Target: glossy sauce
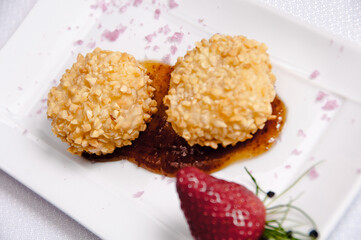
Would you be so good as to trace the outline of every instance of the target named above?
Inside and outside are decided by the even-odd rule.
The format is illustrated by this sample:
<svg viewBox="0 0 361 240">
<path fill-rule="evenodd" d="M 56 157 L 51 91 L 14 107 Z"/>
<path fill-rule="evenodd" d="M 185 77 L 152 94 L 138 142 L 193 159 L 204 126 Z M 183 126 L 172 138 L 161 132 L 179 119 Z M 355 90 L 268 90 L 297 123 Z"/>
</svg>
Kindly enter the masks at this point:
<svg viewBox="0 0 361 240">
<path fill-rule="evenodd" d="M 186 166 L 195 166 L 207 172 L 212 172 L 220 169 L 232 163 L 232 162 L 250 158 L 257 156 L 269 150 L 276 141 L 281 131 L 285 121 L 286 109 L 282 101 L 277 96 L 272 104 L 273 110 L 273 114 L 277 118 L 268 121 L 263 129 L 256 132 L 253 138 L 244 142 L 240 142 L 234 146 L 229 146 L 225 148 L 221 146 L 216 149 L 196 145 L 191 147 L 187 143 L 184 139 L 176 134 L 172 128 L 170 123 L 166 121 L 167 117 L 162 100 L 168 91 L 170 77 L 173 67 L 162 63 L 152 62 L 144 62 L 143 64 L 147 69 L 147 73 L 153 81 L 153 85 L 156 89 L 154 97 L 158 104 L 158 111 L 152 118 L 145 131 L 140 133 L 139 137 L 133 141 L 132 145 L 116 149 L 114 153 L 101 156 L 86 154 L 82 154 L 85 158 L 95 162 L 116 161 L 126 159 L 131 161 L 142 167 L 154 172 L 169 176 L 174 176 L 179 169 Z"/>
</svg>

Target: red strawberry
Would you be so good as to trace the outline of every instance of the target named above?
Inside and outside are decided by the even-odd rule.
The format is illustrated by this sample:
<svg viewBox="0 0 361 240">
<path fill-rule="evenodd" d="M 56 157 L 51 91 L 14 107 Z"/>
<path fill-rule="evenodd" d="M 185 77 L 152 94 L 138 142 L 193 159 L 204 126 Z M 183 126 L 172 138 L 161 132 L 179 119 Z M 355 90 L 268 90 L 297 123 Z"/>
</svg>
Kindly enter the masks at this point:
<svg viewBox="0 0 361 240">
<path fill-rule="evenodd" d="M 255 194 L 239 184 L 218 179 L 207 174 L 193 167 L 187 167 L 180 170 L 177 174 L 177 181 L 176 185 L 181 203 L 181 207 L 189 224 L 192 235 L 197 239 L 205 240 L 208 239 L 233 239 L 248 240 L 259 239 L 264 231 L 265 225 L 266 211 L 262 202 Z"/>
</svg>

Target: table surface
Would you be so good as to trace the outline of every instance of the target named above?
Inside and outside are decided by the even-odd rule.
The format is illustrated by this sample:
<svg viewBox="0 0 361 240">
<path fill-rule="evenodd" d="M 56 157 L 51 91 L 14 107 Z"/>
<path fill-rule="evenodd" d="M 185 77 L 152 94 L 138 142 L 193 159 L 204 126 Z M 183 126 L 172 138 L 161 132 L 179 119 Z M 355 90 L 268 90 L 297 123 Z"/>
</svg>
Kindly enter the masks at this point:
<svg viewBox="0 0 361 240">
<path fill-rule="evenodd" d="M 99 238 L 45 200 L 8 175 L 0 169 L 0 239 L 85 239 L 94 240 Z M 260 0 L 260 1 L 295 17 L 307 23 L 340 36 L 344 38 L 361 44 L 361 1 L 357 0 L 321 0 L 317 1 L 311 0 Z M 0 0 L 0 50 L 8 40 L 33 6 L 38 0 Z M 328 239 L 334 240 L 347 239 L 347 240 L 360 239 L 361 233 L 361 188 L 356 197 Z"/>
</svg>

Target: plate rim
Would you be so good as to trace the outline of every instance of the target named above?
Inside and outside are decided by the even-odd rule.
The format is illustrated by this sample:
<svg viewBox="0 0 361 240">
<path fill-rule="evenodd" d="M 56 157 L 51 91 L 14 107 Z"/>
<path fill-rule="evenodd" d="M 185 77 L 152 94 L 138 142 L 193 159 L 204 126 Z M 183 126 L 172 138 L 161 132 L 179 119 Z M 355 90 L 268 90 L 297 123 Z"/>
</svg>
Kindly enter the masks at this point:
<svg viewBox="0 0 361 240">
<path fill-rule="evenodd" d="M 334 34 L 318 28 L 314 26 L 304 22 L 294 17 L 280 11 L 270 6 L 263 4 L 258 0 L 256 1 L 246 0 L 247 3 L 254 5 L 266 11 L 270 11 L 276 15 L 295 23 L 301 27 L 305 28 L 310 29 L 315 33 L 326 37 L 336 39 L 341 42 L 345 45 L 354 47 L 361 50 L 361 45 L 349 40 Z M 343 201 L 345 203 L 338 210 L 336 214 L 338 217 L 333 219 L 332 224 L 327 225 L 333 225 L 329 227 L 330 229 L 337 224 L 337 223 L 355 198 L 361 188 L 361 178 L 358 178 L 358 182 L 353 186 L 351 191 Z M 0 50 L 0 58 L 3 51 L 13 40 L 20 33 L 18 32 L 24 31 L 23 28 L 24 23 L 30 21 L 30 16 L 34 9 L 42 4 L 46 0 L 40 0 L 35 3 L 35 5 L 27 15 L 11 37 L 8 40 Z M 68 215 L 75 219 L 76 217 L 58 205 L 53 204 L 53 202 L 48 200 L 44 194 L 41 194 L 41 191 L 38 191 L 36 187 L 34 188 L 29 184 L 22 181 L 18 181 L 25 186 L 30 189 Z M 0 168 L 15 179 L 18 180 L 19 178 L 15 172 L 8 168 L 0 162 Z M 84 226 L 88 229 L 95 233 L 95 231 L 91 228 L 82 222 L 77 220 L 80 224 Z M 327 236 L 331 232 L 329 229 Z M 1 114 L 0 116 L 0 124 L 1 124 Z M 14 130 L 17 134 L 19 133 L 15 130 Z"/>
</svg>

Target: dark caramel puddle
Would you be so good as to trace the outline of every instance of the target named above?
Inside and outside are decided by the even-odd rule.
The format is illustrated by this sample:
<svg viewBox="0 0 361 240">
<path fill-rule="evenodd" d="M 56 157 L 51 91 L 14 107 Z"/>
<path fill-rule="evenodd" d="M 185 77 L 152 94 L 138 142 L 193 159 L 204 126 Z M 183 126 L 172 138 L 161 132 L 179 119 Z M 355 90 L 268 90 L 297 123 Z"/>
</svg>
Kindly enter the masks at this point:
<svg viewBox="0 0 361 240">
<path fill-rule="evenodd" d="M 189 146 L 185 140 L 177 135 L 172 128 L 170 123 L 166 121 L 167 118 L 162 100 L 168 91 L 170 77 L 173 67 L 162 63 L 152 62 L 144 62 L 143 65 L 147 68 L 149 77 L 153 80 L 153 85 L 156 89 L 155 98 L 158 104 L 158 111 L 153 117 L 146 130 L 140 133 L 139 138 L 133 141 L 133 145 L 115 149 L 114 153 L 101 156 L 86 154 L 82 156 L 90 161 L 99 162 L 116 161 L 126 159 L 131 161 L 142 167 L 154 172 L 168 176 L 174 176 L 179 169 L 186 166 L 195 166 L 207 172 L 212 172 L 220 169 L 232 163 L 232 162 L 250 158 L 260 155 L 270 149 L 277 139 L 281 131 L 285 121 L 286 109 L 282 101 L 277 96 L 272 104 L 274 114 L 277 118 L 267 121 L 264 129 L 257 131 L 253 138 L 225 148 L 221 146 L 215 149 L 209 147 L 193 146 Z"/>
</svg>

